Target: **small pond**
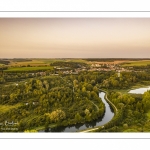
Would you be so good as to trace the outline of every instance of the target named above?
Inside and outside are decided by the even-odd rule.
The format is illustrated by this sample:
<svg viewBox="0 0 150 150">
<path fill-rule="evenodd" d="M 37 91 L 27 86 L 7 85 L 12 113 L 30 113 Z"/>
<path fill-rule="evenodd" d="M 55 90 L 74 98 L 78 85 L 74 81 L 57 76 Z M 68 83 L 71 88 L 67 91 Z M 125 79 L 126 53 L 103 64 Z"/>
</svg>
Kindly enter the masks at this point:
<svg viewBox="0 0 150 150">
<path fill-rule="evenodd" d="M 144 92 L 147 92 L 145 91 L 150 90 L 150 86 L 148 87 L 135 89 L 133 90 L 131 90 L 127 93 L 138 94 L 144 94 Z"/>
</svg>

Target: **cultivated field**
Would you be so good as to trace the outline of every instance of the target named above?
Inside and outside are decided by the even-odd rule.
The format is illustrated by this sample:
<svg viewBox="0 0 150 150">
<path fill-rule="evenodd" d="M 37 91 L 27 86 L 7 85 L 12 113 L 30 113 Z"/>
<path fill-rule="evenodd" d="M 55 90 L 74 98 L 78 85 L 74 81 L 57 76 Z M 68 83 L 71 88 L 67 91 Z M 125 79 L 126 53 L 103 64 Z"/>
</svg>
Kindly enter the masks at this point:
<svg viewBox="0 0 150 150">
<path fill-rule="evenodd" d="M 27 65 L 33 66 L 37 66 L 48 65 L 48 64 L 42 61 L 38 60 L 22 61 L 14 61 L 14 60 L 10 62 L 10 66 L 17 66 L 15 67 L 19 66 L 17 67 L 22 66 L 29 66 Z"/>
<path fill-rule="evenodd" d="M 122 64 L 123 67 L 130 66 L 143 66 L 150 65 L 150 60 L 140 60 L 138 61 L 129 61 L 126 63 Z"/>
<path fill-rule="evenodd" d="M 4 71 L 7 72 L 13 72 L 18 71 L 16 72 L 23 71 L 36 71 L 49 70 L 53 69 L 54 68 L 50 66 L 48 67 L 19 67 L 9 68 L 6 70 Z"/>
</svg>

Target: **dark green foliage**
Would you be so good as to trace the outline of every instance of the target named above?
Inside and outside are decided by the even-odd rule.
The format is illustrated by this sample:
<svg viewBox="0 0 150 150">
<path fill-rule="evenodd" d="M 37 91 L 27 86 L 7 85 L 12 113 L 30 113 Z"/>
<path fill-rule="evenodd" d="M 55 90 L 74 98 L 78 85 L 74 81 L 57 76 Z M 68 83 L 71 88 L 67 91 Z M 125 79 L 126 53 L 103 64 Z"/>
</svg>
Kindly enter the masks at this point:
<svg viewBox="0 0 150 150">
<path fill-rule="evenodd" d="M 98 74 L 89 73 L 85 78 L 84 73 L 81 73 L 79 76 L 75 76 L 69 75 L 63 78 L 58 76 L 51 76 L 39 77 L 26 80 L 22 82 L 14 83 L 16 82 L 6 85 L 1 85 L 2 90 L 0 92 L 0 105 L 8 106 L 12 106 L 16 105 L 18 107 L 12 109 L 0 112 L 1 117 L 0 118 L 0 122 L 4 122 L 7 119 L 12 120 L 16 120 L 20 123 L 18 124 L 19 128 L 19 131 L 23 131 L 26 129 L 31 129 L 40 126 L 44 126 L 46 130 L 49 125 L 54 123 L 58 125 L 69 125 L 93 120 L 103 116 L 104 112 L 104 105 L 98 95 L 98 87 L 95 81 L 98 77 Z M 79 83 L 78 77 L 80 77 L 85 80 Z"/>
<path fill-rule="evenodd" d="M 134 85 L 138 83 L 143 83 L 148 82 L 150 78 L 149 73 L 145 71 L 135 72 L 136 71 L 128 72 L 121 72 L 118 78 L 116 71 L 101 72 L 97 71 L 81 71 L 74 75 L 69 74 L 67 75 L 60 73 L 56 75 L 57 68 L 56 70 L 48 71 L 41 75 L 40 72 L 28 73 L 19 72 L 9 73 L 4 73 L 1 69 L 0 84 L 0 106 L 4 106 L 11 109 L 0 109 L 0 122 L 4 122 L 5 120 L 12 121 L 18 121 L 18 125 L 19 131 L 23 131 L 29 129 L 33 129 L 42 126 L 46 129 L 51 125 L 64 126 L 87 122 L 98 118 L 103 116 L 104 112 L 104 105 L 98 95 L 100 87 L 108 91 L 108 99 L 112 101 L 118 109 L 118 111 L 113 119 L 106 125 L 104 129 L 100 127 L 99 131 L 104 132 L 114 132 L 129 131 L 130 128 L 135 125 L 139 128 L 138 131 L 144 131 L 143 124 L 147 129 L 149 124 L 142 122 L 147 122 L 146 114 L 150 109 L 150 93 L 146 92 L 143 96 L 139 95 L 129 94 L 123 94 L 119 92 L 114 91 L 122 89 L 127 89 Z M 83 68 L 88 66 L 84 63 L 72 62 L 55 62 L 51 65 L 66 69 L 70 69 Z"/>
<path fill-rule="evenodd" d="M 52 66 L 66 67 L 72 68 L 70 69 L 77 68 L 85 67 L 88 65 L 86 63 L 78 62 L 65 62 L 59 61 L 61 62 L 57 61 L 56 62 L 49 64 Z M 64 69 L 65 69 L 65 68 L 64 67 Z"/>
<path fill-rule="evenodd" d="M 124 132 L 122 131 L 129 132 L 141 132 L 148 131 L 148 123 L 149 125 L 148 119 L 146 114 L 149 109 L 150 109 L 149 104 L 150 97 L 149 95 L 149 91 L 144 93 L 143 97 L 142 99 L 141 95 L 127 94 L 122 94 L 119 92 L 109 92 L 108 97 L 115 105 L 118 109 L 118 111 L 115 116 L 109 123 L 105 124 L 104 128 L 100 127 L 97 131 L 98 132 Z M 132 130 L 132 128 L 135 128 L 135 130 Z"/>
</svg>

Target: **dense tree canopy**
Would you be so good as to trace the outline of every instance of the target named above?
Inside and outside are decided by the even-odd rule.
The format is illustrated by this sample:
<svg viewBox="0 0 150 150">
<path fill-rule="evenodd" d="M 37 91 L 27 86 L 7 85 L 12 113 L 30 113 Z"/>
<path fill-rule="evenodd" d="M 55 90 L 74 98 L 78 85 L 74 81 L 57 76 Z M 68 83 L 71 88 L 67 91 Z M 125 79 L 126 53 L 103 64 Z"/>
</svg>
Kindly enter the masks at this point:
<svg viewBox="0 0 150 150">
<path fill-rule="evenodd" d="M 146 118 L 146 114 L 150 109 L 150 92 L 148 91 L 143 94 L 143 96 L 140 95 L 136 96 L 136 95 L 118 92 L 120 90 L 128 89 L 137 84 L 149 84 L 150 75 L 148 70 L 150 66 L 146 66 L 144 70 L 140 70 L 141 68 L 137 67 L 136 71 L 121 71 L 119 77 L 117 71 L 81 71 L 76 74 L 61 74 L 60 67 L 64 69 L 69 68 L 69 67 L 75 69 L 87 67 L 87 64 L 82 63 L 64 62 L 66 63 L 58 62 L 50 64 L 59 68 L 59 69 L 50 70 L 43 72 L 45 73 L 36 71 L 32 73 L 30 72 L 4 72 L 1 69 L 0 76 L 0 122 L 10 121 L 18 122 L 18 127 L 19 131 L 29 131 L 37 127 L 43 126 L 47 128 L 52 125 L 64 126 L 87 122 L 98 118 L 103 116 L 105 109 L 104 105 L 99 97 L 99 89 L 101 88 L 108 91 L 108 97 L 115 105 L 119 111 L 118 115 L 115 117 L 112 123 L 110 122 L 107 126 L 108 130 L 112 131 L 116 131 L 116 126 L 118 126 L 121 131 L 127 130 L 132 126 L 136 124 L 140 129 Z M 60 71 L 56 74 L 55 70 Z"/>
<path fill-rule="evenodd" d="M 28 79 L 18 82 L 12 82 L 8 84 L 4 84 L 0 85 L 1 89 L 0 94 L 0 105 L 10 108 L 5 111 L 0 111 L 0 122 L 4 122 L 6 119 L 11 121 L 12 120 L 17 120 L 19 123 L 19 131 L 30 129 L 40 126 L 48 126 L 53 123 L 61 125 L 74 124 L 92 120 L 103 116 L 104 112 L 104 105 L 98 95 L 99 89 L 98 80 L 99 82 L 99 73 L 86 73 L 82 73 L 74 76 L 70 75 L 62 77 L 58 76 L 47 76 Z M 79 79 L 83 79 L 80 81 Z"/>
</svg>

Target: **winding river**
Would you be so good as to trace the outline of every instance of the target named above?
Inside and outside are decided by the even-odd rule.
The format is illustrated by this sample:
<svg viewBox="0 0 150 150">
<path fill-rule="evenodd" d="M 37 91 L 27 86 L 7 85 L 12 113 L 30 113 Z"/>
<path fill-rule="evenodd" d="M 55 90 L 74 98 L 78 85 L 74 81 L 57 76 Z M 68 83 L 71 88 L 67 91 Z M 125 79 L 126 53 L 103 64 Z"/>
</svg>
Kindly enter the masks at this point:
<svg viewBox="0 0 150 150">
<path fill-rule="evenodd" d="M 50 130 L 46 132 L 76 132 L 82 130 L 88 129 L 89 128 L 93 128 L 97 126 L 101 126 L 105 124 L 111 120 L 113 118 L 114 114 L 113 110 L 110 106 L 105 99 L 105 94 L 104 92 L 100 92 L 99 95 L 99 96 L 102 100 L 105 105 L 105 112 L 103 118 L 99 118 L 96 120 L 82 124 L 78 124 L 71 126 L 63 127 L 59 127 L 51 129 L 48 129 Z"/>
</svg>

